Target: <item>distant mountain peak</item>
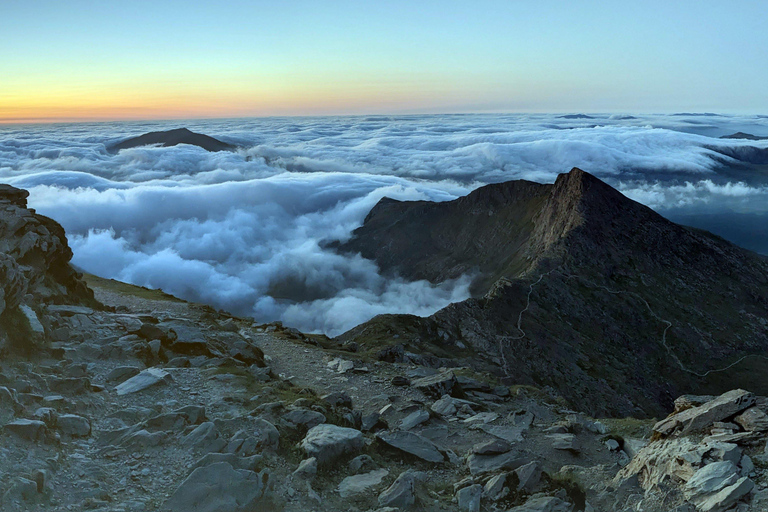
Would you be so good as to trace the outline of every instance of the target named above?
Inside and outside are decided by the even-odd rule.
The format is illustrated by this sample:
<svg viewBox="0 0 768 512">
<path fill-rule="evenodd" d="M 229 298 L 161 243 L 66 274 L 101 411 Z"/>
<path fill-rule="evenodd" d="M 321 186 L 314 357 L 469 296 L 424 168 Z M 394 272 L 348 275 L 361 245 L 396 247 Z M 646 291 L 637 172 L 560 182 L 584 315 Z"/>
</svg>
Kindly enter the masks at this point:
<svg viewBox="0 0 768 512">
<path fill-rule="evenodd" d="M 136 137 L 130 138 L 118 143 L 109 146 L 109 151 L 116 152 L 125 149 L 150 145 L 160 145 L 164 147 L 175 146 L 179 144 L 185 144 L 197 146 L 211 152 L 226 151 L 236 151 L 236 146 L 221 141 L 210 136 L 193 132 L 183 127 L 169 130 L 150 132 Z"/>
</svg>

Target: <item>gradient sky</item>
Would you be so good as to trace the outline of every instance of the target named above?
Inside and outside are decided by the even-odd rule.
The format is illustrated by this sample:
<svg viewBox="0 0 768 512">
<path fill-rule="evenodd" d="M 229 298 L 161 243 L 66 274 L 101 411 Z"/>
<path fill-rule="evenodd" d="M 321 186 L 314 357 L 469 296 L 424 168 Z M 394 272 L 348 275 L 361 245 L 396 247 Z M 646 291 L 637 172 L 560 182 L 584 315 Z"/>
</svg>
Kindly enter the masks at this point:
<svg viewBox="0 0 768 512">
<path fill-rule="evenodd" d="M 462 112 L 659 112 L 704 111 L 768 114 L 768 35 L 765 1 L 538 1 L 490 0 L 460 1 L 392 0 L 384 2 L 348 1 L 222 1 L 0 0 L 0 122 L 381 113 Z"/>
</svg>

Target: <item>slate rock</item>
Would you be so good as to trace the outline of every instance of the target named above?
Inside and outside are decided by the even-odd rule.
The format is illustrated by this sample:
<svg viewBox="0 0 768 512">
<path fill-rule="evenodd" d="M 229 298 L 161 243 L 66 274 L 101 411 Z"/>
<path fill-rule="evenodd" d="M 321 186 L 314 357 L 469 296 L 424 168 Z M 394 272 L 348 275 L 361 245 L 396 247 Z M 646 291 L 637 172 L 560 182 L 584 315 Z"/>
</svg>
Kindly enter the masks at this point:
<svg viewBox="0 0 768 512">
<path fill-rule="evenodd" d="M 440 463 L 445 461 L 445 457 L 438 447 L 431 441 L 424 437 L 414 433 L 406 431 L 397 431 L 393 432 L 383 432 L 376 435 L 377 439 L 389 446 L 406 453 L 426 461 L 436 463 Z"/>
<path fill-rule="evenodd" d="M 755 398 L 753 394 L 745 390 L 737 389 L 725 393 L 716 398 L 697 407 L 690 408 L 675 414 L 659 422 L 653 427 L 654 431 L 664 436 L 669 435 L 678 430 L 685 434 L 691 432 L 699 431 L 711 426 L 714 422 L 723 420 L 737 414 L 755 404 Z"/>
<path fill-rule="evenodd" d="M 219 462 L 195 469 L 181 484 L 165 503 L 161 509 L 167 512 L 248 512 L 254 510 L 268 510 L 268 496 L 272 484 L 267 470 L 257 473 L 245 470 L 236 470 L 229 464 L 225 462 Z"/>
<path fill-rule="evenodd" d="M 456 494 L 459 511 L 476 512 L 480 512 L 480 504 L 483 490 L 483 486 L 479 484 L 476 484 L 460 489 Z"/>
<path fill-rule="evenodd" d="M 345 477 L 338 486 L 337 491 L 342 498 L 350 498 L 368 493 L 381 484 L 383 480 L 390 472 L 386 469 L 377 469 L 366 473 Z"/>
<path fill-rule="evenodd" d="M 399 475 L 392 485 L 380 494 L 378 498 L 379 507 L 394 507 L 402 509 L 409 509 L 417 505 L 417 486 L 425 477 L 426 474 L 409 469 Z"/>
<path fill-rule="evenodd" d="M 149 368 L 123 382 L 116 387 L 117 394 L 120 396 L 137 392 L 158 384 L 167 382 L 172 379 L 169 373 L 159 368 Z"/>
<path fill-rule="evenodd" d="M 411 386 L 421 391 L 428 396 L 437 399 L 445 395 L 463 397 L 463 392 L 454 373 L 449 371 L 438 373 L 434 375 L 423 377 L 412 381 Z"/>
<path fill-rule="evenodd" d="M 24 419 L 17 419 L 6 424 L 3 428 L 7 431 L 12 433 L 22 438 L 34 441 L 40 440 L 45 436 L 46 430 L 46 426 L 44 421 Z"/>
</svg>

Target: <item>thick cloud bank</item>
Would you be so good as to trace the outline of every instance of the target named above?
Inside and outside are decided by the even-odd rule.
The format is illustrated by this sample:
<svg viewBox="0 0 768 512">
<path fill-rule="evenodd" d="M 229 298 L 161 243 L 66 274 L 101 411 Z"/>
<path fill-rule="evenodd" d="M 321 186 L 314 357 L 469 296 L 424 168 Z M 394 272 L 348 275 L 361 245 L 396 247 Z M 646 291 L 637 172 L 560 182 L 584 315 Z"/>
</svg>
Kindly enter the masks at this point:
<svg viewBox="0 0 768 512">
<path fill-rule="evenodd" d="M 166 290 L 171 293 L 262 320 L 279 320 L 307 331 L 320 331 L 335 335 L 379 313 L 406 312 L 425 316 L 468 295 L 469 277 L 437 286 L 424 282 L 406 282 L 380 274 L 374 263 L 355 256 L 342 256 L 324 248 L 324 240 L 345 239 L 380 198 L 451 200 L 483 184 L 522 178 L 546 183 L 575 165 L 604 178 L 631 197 L 676 220 L 707 228 L 753 249 L 768 252 L 768 180 L 759 164 L 740 162 L 731 155 L 761 155 L 768 142 L 721 140 L 716 137 L 739 131 L 768 136 L 768 119 L 761 117 L 692 116 L 594 116 L 590 119 L 564 119 L 557 116 L 459 116 L 288 118 L 177 123 L 131 123 L 0 127 L 0 180 L 31 190 L 30 205 L 64 224 L 75 254 L 74 263 L 94 274 Z M 183 126 L 242 147 L 237 153 L 210 153 L 193 146 L 131 148 L 109 155 L 106 146 L 125 137 Z"/>
</svg>

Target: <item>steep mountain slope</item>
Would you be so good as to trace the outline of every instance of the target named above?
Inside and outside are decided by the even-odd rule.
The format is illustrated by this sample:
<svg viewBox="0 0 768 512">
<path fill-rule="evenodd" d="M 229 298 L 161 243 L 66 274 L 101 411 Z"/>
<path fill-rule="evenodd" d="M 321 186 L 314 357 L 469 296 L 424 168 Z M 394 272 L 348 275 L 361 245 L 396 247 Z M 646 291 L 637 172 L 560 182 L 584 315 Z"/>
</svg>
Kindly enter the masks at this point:
<svg viewBox="0 0 768 512">
<path fill-rule="evenodd" d="M 531 187 L 533 195 L 509 196 L 515 206 L 476 199 L 493 196 L 494 191 L 529 186 L 505 184 L 487 186 L 460 200 L 433 205 L 430 215 L 414 216 L 411 209 L 425 206 L 388 201 L 374 209 L 365 223 L 341 249 L 358 251 L 377 260 L 384 269 L 428 267 L 432 273 L 420 275 L 439 281 L 465 254 L 464 228 L 473 236 L 477 253 L 463 267 L 479 274 L 476 291 L 496 279 L 485 295 L 450 306 L 419 322 L 420 337 L 411 340 L 412 346 L 425 343 L 467 347 L 473 351 L 461 363 L 492 370 L 514 383 L 553 388 L 577 407 L 594 414 L 661 414 L 670 407 L 673 398 L 685 392 L 722 391 L 738 385 L 764 392 L 767 384 L 758 370 L 767 366 L 761 356 L 768 348 L 768 260 L 710 234 L 672 223 L 646 207 L 628 199 L 592 175 L 577 169 L 559 176 L 554 185 Z M 453 232 L 459 251 L 427 251 L 428 257 L 400 263 L 395 255 L 377 256 L 434 230 L 450 241 L 451 233 L 442 231 L 453 224 L 461 227 Z M 367 343 L 391 344 L 396 331 L 376 325 L 376 337 L 368 334 Z M 526 212 L 513 223 L 494 214 L 498 210 Z M 718 370 L 752 354 L 732 368 L 725 383 Z M 365 324 L 341 338 L 352 340 L 367 328 Z M 465 219 L 483 219 L 482 227 L 464 225 Z M 493 251 L 481 255 L 492 239 Z M 386 210 L 387 222 L 375 222 Z"/>
<path fill-rule="evenodd" d="M 186 144 L 198 146 L 210 152 L 225 151 L 234 151 L 236 147 L 209 136 L 193 132 L 185 128 L 181 128 L 165 131 L 150 132 L 139 136 L 127 139 L 119 143 L 112 145 L 108 148 L 111 152 L 118 152 L 119 150 L 149 145 L 154 145 L 159 144 L 165 147 L 174 146 L 180 144 Z"/>
</svg>

